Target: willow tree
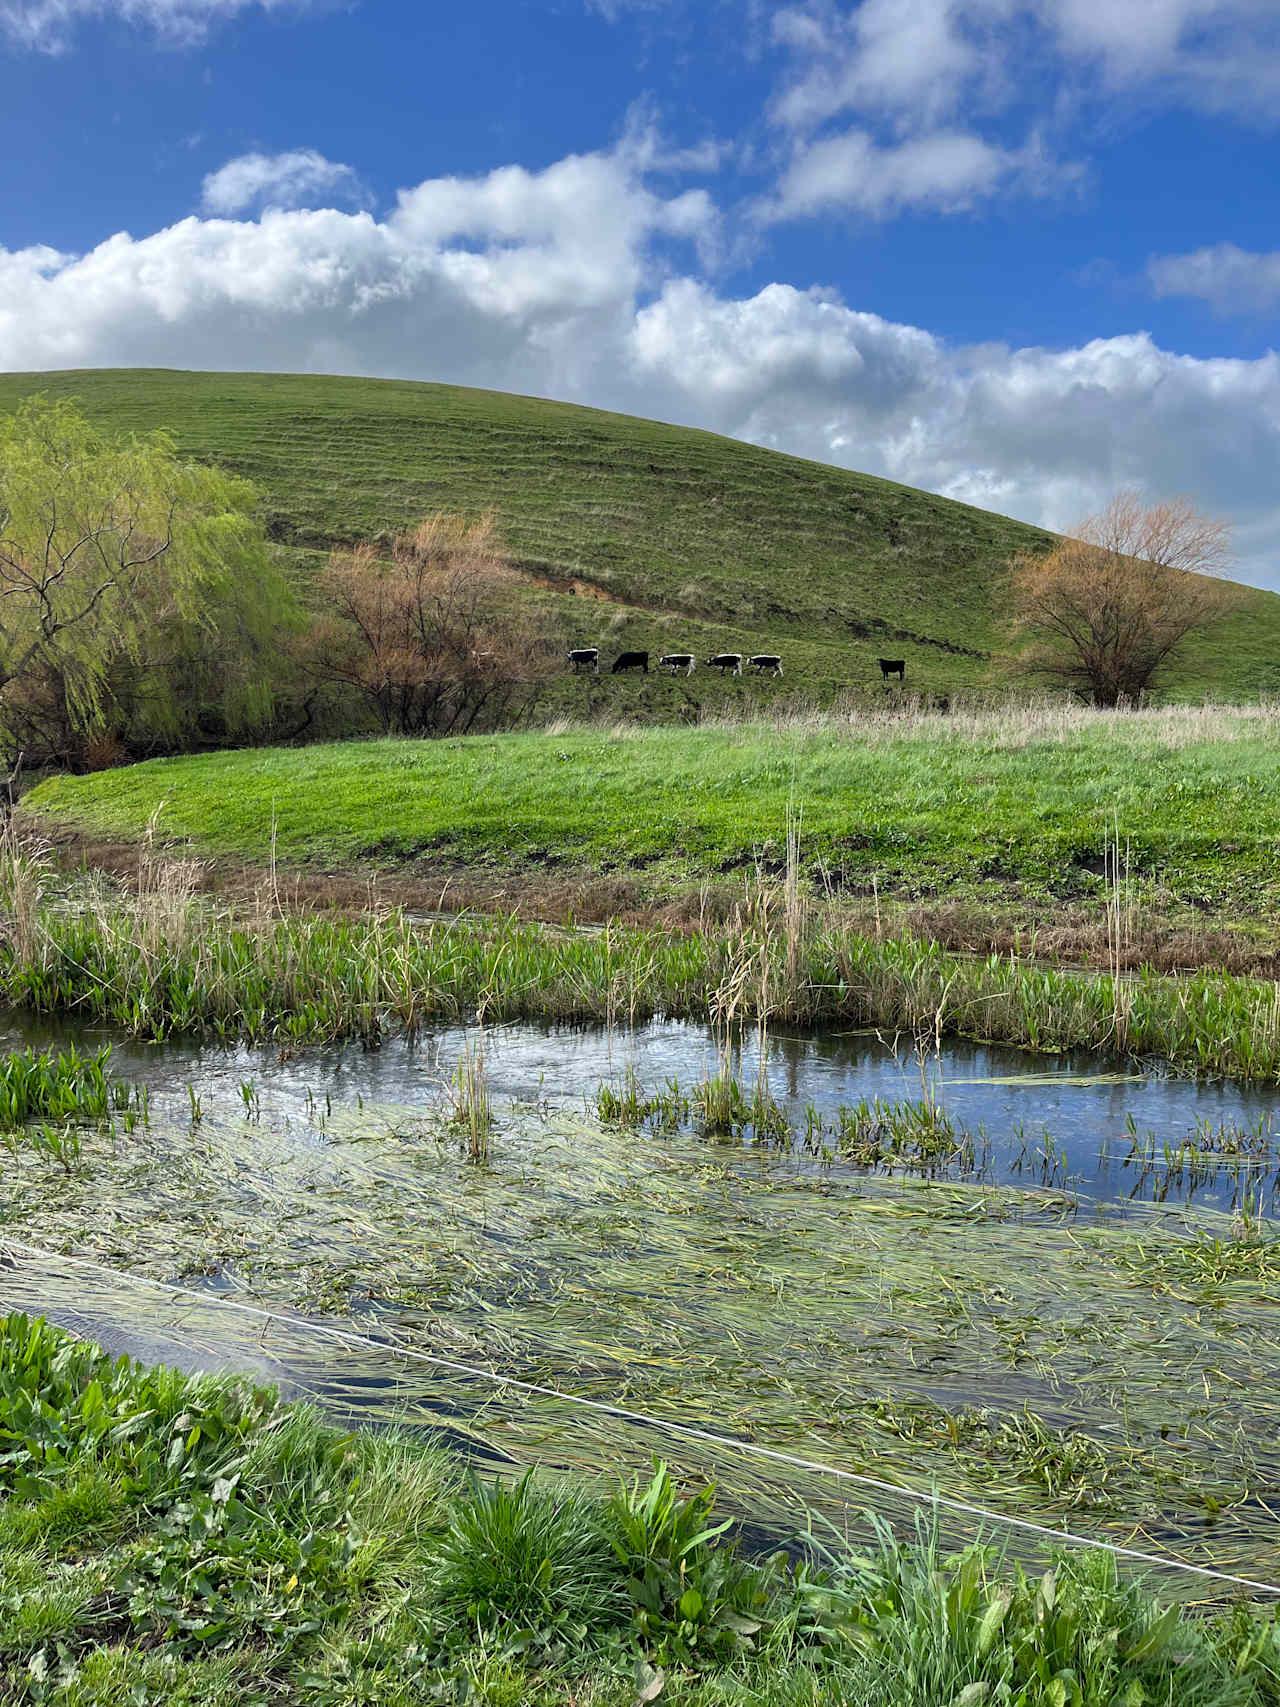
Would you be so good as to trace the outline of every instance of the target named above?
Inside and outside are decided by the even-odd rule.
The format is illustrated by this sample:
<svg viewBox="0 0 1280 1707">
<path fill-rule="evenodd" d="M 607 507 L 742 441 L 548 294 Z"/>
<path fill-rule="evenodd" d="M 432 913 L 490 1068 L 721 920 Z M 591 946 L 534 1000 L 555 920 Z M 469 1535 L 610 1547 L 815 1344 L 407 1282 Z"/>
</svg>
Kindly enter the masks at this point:
<svg viewBox="0 0 1280 1707">
<path fill-rule="evenodd" d="M 185 744 L 205 725 L 242 733 L 270 716 L 273 631 L 291 609 L 291 595 L 272 564 L 249 484 L 218 469 L 181 460 L 168 433 L 110 435 L 93 427 L 73 405 L 41 396 L 28 400 L 0 425 L 0 728 L 10 750 L 26 745 L 44 761 L 77 762 L 95 742 L 139 748 Z"/>
<path fill-rule="evenodd" d="M 1084 520 L 1045 555 L 1022 554 L 1013 563 L 1013 592 L 1017 629 L 1030 642 L 1029 665 L 1037 674 L 1065 685 L 1084 701 L 1107 707 L 1137 703 L 1188 638 L 1214 625 L 1238 603 L 1241 589 L 1223 579 L 1230 562 L 1230 524 L 1204 516 L 1183 498 L 1145 505 L 1137 493 L 1120 492 L 1103 511 Z"/>
</svg>

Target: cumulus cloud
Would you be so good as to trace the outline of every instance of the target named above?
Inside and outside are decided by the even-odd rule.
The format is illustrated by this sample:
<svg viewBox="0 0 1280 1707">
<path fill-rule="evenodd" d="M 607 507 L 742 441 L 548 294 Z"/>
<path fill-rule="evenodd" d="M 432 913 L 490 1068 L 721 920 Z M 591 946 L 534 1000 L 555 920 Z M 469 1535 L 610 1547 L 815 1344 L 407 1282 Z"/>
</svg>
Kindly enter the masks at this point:
<svg viewBox="0 0 1280 1707">
<path fill-rule="evenodd" d="M 385 219 L 363 211 L 270 209 L 255 219 L 191 218 L 141 238 L 120 233 L 79 257 L 41 246 L 0 254 L 0 369 L 132 365 L 341 372 L 458 382 L 563 398 L 709 428 L 802 455 L 859 468 L 1052 526 L 1066 526 L 1124 485 L 1166 496 L 1182 492 L 1239 523 L 1250 578 L 1280 585 L 1271 539 L 1280 538 L 1280 498 L 1273 481 L 1280 450 L 1280 357 L 1203 361 L 1162 349 L 1142 331 L 1069 349 L 953 348 L 927 331 L 850 308 L 834 292 L 775 283 L 739 299 L 720 292 L 688 266 L 692 247 L 716 213 L 703 191 L 657 195 L 631 163 L 616 153 L 569 157 L 538 173 L 513 166 L 478 178 L 434 178 L 403 192 Z"/>
<path fill-rule="evenodd" d="M 230 215 L 255 207 L 296 207 L 310 205 L 327 197 L 361 206 L 371 199 L 353 168 L 331 161 L 313 149 L 298 149 L 272 155 L 249 153 L 236 157 L 203 179 L 201 205 L 206 213 Z"/>
<path fill-rule="evenodd" d="M 761 210 L 768 219 L 788 219 L 844 209 L 876 217 L 888 216 L 908 207 L 930 207 L 950 213 L 964 209 L 1016 176 L 1022 168 L 1019 156 L 961 131 L 940 131 L 882 148 L 865 131 L 853 130 L 801 146 Z"/>
<path fill-rule="evenodd" d="M 1245 251 L 1227 242 L 1185 254 L 1152 258 L 1148 265 L 1148 278 L 1157 297 L 1182 296 L 1202 299 L 1222 314 L 1265 312 L 1280 305 L 1280 252 L 1258 253 Z"/>
<path fill-rule="evenodd" d="M 995 194 L 1058 188 L 1080 177 L 1079 165 L 1054 163 L 1031 118 L 1038 104 L 1059 126 L 1091 96 L 1112 101 L 1124 91 L 1151 102 L 1247 113 L 1273 123 L 1280 86 L 1280 9 L 1273 0 L 990 0 L 860 0 L 847 8 L 833 0 L 806 0 L 777 10 L 771 24 L 772 40 L 786 57 L 786 69 L 769 108 L 770 120 L 794 145 L 771 205 L 788 218 L 841 206 L 878 215 L 914 206 L 957 212 Z M 826 129 L 852 113 L 857 123 L 839 135 Z"/>
<path fill-rule="evenodd" d="M 172 44 L 189 45 L 203 40 L 212 26 L 252 6 L 267 10 L 303 9 L 309 0 L 0 0 L 0 33 L 24 48 L 56 53 L 68 48 L 79 25 L 89 19 L 111 17 L 148 29 Z"/>
<path fill-rule="evenodd" d="M 1211 108 L 1251 106 L 1265 118 L 1280 83 L 1280 15 L 1273 0 L 1065 0 L 865 0 L 845 10 L 831 0 L 809 0 L 775 15 L 774 38 L 792 53 L 792 71 L 773 108 L 777 121 L 795 129 L 815 125 L 850 109 L 881 112 L 917 128 L 930 128 L 962 108 L 994 112 L 1014 104 L 1023 92 L 1026 70 L 1046 67 L 1098 80 L 1107 90 L 1141 85 L 1174 100 Z"/>
</svg>

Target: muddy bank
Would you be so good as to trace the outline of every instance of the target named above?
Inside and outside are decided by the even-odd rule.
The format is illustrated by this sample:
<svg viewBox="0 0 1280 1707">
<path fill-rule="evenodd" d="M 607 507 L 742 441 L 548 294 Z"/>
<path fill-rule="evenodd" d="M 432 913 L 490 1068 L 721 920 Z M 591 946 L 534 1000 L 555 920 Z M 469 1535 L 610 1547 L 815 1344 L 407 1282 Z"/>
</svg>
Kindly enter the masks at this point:
<svg viewBox="0 0 1280 1707">
<path fill-rule="evenodd" d="M 89 868 L 105 872 L 128 889 L 136 888 L 144 861 L 167 857 L 189 863 L 196 890 L 235 907 L 260 903 L 265 896 L 298 911 L 334 912 L 351 917 L 396 907 L 433 914 L 493 914 L 564 926 L 614 923 L 672 931 L 695 931 L 732 920 L 747 898 L 747 876 L 673 884 L 642 869 L 604 873 L 563 868 L 553 862 L 508 869 L 470 865 L 439 856 L 394 867 L 368 865 L 345 869 L 278 866 L 227 858 L 190 859 L 184 847 L 98 838 L 58 825 L 30 811 L 17 812 L 18 834 L 47 846 L 63 872 Z M 1280 940 L 1258 920 L 1247 924 L 1146 912 L 1135 919 L 1117 954 L 1102 907 L 1028 900 L 1013 890 L 1002 909 L 971 899 L 901 895 L 886 887 L 868 895 L 813 893 L 808 908 L 822 922 L 863 936 L 912 936 L 960 953 L 1008 955 L 1059 966 L 1137 971 L 1144 967 L 1163 973 L 1211 971 L 1280 980 Z"/>
</svg>

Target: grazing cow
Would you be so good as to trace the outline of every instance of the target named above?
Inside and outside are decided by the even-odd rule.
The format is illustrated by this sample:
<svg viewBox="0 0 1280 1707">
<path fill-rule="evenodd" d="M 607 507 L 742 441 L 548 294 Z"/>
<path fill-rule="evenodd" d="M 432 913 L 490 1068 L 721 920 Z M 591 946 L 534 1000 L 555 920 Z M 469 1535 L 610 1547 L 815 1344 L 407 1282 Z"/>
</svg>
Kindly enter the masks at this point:
<svg viewBox="0 0 1280 1707">
<path fill-rule="evenodd" d="M 905 682 L 905 660 L 899 659 L 895 660 L 879 658 L 878 662 L 883 680 L 887 681 L 890 676 L 896 674 L 900 681 Z"/>
<path fill-rule="evenodd" d="M 581 668 L 587 668 L 594 674 L 598 674 L 599 668 L 599 649 L 595 647 L 571 649 L 567 654 L 567 658 L 575 674 L 580 672 Z"/>
<path fill-rule="evenodd" d="M 762 673 L 768 673 L 779 677 L 783 675 L 782 661 L 779 655 L 758 654 L 747 658 L 747 664 Z"/>
<path fill-rule="evenodd" d="M 671 675 L 682 674 L 687 676 L 692 674 L 696 665 L 695 655 L 686 653 L 661 655 L 659 662 L 660 667 L 666 668 Z"/>
<path fill-rule="evenodd" d="M 645 651 L 623 651 L 614 661 L 611 668 L 611 673 L 618 673 L 632 669 L 642 669 L 645 673 L 649 673 L 649 653 Z"/>
<path fill-rule="evenodd" d="M 713 656 L 706 660 L 707 667 L 719 667 L 722 677 L 727 669 L 732 675 L 736 677 L 741 675 L 743 655 L 738 653 L 724 653 Z"/>
</svg>

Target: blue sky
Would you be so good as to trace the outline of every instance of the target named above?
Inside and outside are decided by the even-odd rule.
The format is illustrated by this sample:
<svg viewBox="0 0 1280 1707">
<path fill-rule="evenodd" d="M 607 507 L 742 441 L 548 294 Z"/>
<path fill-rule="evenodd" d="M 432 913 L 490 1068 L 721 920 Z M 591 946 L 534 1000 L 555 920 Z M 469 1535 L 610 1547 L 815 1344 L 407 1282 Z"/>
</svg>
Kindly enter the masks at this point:
<svg viewBox="0 0 1280 1707">
<path fill-rule="evenodd" d="M 141 364 L 354 372 L 492 385 L 680 420 L 907 481 L 1052 526 L 1066 526 L 1124 486 L 1191 497 L 1235 522 L 1240 574 L 1280 587 L 1280 357 L 1280 0 L 572 0 L 450 8 L 369 0 L 0 0 L 6 99 L 0 106 L 0 368 Z"/>
</svg>

